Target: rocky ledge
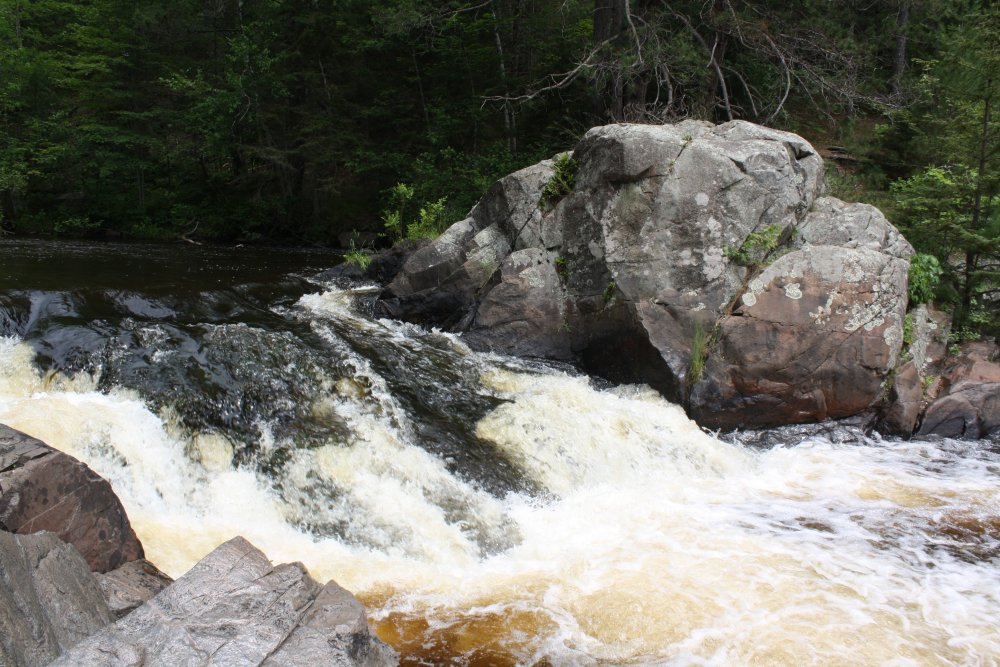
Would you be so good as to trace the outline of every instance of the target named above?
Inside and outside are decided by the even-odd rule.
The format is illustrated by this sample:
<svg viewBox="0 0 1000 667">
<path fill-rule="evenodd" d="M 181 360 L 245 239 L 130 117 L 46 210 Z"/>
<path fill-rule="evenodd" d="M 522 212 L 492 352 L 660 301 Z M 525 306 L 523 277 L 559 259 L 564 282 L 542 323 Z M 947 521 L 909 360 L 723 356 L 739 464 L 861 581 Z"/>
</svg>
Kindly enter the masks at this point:
<svg viewBox="0 0 1000 667">
<path fill-rule="evenodd" d="M 405 254 L 404 261 L 374 262 L 387 286 L 377 306 L 382 315 L 460 331 L 473 348 L 577 362 L 586 370 L 618 382 L 645 382 L 680 404 L 703 426 L 726 429 L 764 427 L 862 416 L 896 433 L 983 436 L 999 429 L 995 392 L 984 384 L 998 368 L 991 357 L 962 383 L 953 377 L 945 394 L 924 395 L 929 367 L 923 362 L 906 367 L 918 355 L 906 337 L 908 270 L 912 247 L 876 208 L 822 196 L 824 164 L 816 149 L 799 136 L 739 121 L 717 125 L 688 121 L 674 125 L 614 125 L 590 129 L 571 153 L 515 172 L 497 182 L 467 216 L 433 241 Z M 574 171 L 573 188 L 554 194 L 550 183 L 565 182 Z"/>
<path fill-rule="evenodd" d="M 397 664 L 395 652 L 371 634 L 363 607 L 355 597 L 332 581 L 323 586 L 312 579 L 300 563 L 272 566 L 265 555 L 239 536 L 220 546 L 174 583 L 142 557 L 142 548 L 108 483 L 80 462 L 20 432 L 0 424 L 0 592 L 0 667 L 70 666 L 277 665 L 360 665 L 371 667 Z"/>
</svg>

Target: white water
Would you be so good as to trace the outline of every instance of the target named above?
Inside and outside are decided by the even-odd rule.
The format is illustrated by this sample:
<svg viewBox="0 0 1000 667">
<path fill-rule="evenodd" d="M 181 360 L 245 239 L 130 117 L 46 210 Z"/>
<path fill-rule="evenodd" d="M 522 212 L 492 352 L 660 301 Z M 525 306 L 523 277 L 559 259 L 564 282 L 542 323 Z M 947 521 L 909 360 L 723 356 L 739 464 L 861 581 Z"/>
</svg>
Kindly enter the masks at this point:
<svg viewBox="0 0 1000 667">
<path fill-rule="evenodd" d="M 155 415 L 134 395 L 96 393 L 92 379 L 41 377 L 26 345 L 0 339 L 0 420 L 82 459 L 113 483 L 151 560 L 176 577 L 229 536 L 244 535 L 276 561 L 300 560 L 320 579 L 333 578 L 367 602 L 379 633 L 417 661 L 463 664 L 892 665 L 996 665 L 1000 659 L 1000 567 L 1000 457 L 981 444 L 871 441 L 839 445 L 820 440 L 761 452 L 720 442 L 702 432 L 676 408 L 642 387 L 595 391 L 583 377 L 506 370 L 481 355 L 482 382 L 508 401 L 476 424 L 477 435 L 493 444 L 549 494 L 543 499 L 512 495 L 501 500 L 450 474 L 445 463 L 417 446 L 412 425 L 364 358 L 351 359 L 361 383 L 339 382 L 312 407 L 348 416 L 353 442 L 298 452 L 286 467 L 284 500 L 251 470 L 231 468 L 231 446 L 218 436 L 184 433 L 169 414 Z M 403 341 L 411 328 L 351 315 L 344 292 L 305 296 L 297 308 L 321 336 L 330 317 Z M 337 523 L 352 541 L 317 540 L 294 526 L 301 521 Z M 484 535 L 501 549 L 483 557 Z M 260 424 L 262 442 L 268 447 L 268 425 Z"/>
</svg>

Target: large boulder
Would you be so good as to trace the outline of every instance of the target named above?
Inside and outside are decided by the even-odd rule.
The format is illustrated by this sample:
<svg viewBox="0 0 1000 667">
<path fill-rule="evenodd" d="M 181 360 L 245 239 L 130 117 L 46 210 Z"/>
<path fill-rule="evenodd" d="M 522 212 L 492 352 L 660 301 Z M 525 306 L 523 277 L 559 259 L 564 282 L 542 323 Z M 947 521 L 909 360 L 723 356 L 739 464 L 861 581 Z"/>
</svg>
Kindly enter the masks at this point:
<svg viewBox="0 0 1000 667">
<path fill-rule="evenodd" d="M 763 426 L 841 418 L 872 410 L 882 397 L 883 384 L 896 362 L 903 340 L 903 319 L 906 311 L 908 266 L 912 248 L 875 208 L 862 204 L 847 205 L 824 197 L 805 218 L 797 231 L 802 247 L 780 257 L 750 281 L 728 315 L 720 319 L 714 344 L 708 351 L 704 375 L 695 385 L 690 398 L 693 413 L 702 424 L 717 428 Z"/>
<path fill-rule="evenodd" d="M 0 528 L 20 534 L 49 531 L 76 547 L 94 572 L 108 572 L 143 556 L 143 549 L 130 524 L 124 509 L 109 483 L 84 464 L 38 440 L 4 425 L 0 425 Z"/>
<path fill-rule="evenodd" d="M 912 248 L 876 208 L 819 197 L 823 182 L 823 161 L 810 144 L 796 135 L 738 121 L 717 125 L 689 120 L 675 125 L 612 125 L 589 130 L 572 152 L 576 172 L 574 189 L 557 202 L 543 193 L 566 159 L 546 161 L 500 180 L 464 220 L 410 257 L 383 295 L 386 314 L 459 330 L 473 347 L 516 354 L 579 360 L 589 370 L 616 381 L 649 383 L 674 400 L 682 401 L 703 424 L 729 428 L 807 422 L 873 411 L 900 350 L 906 301 L 907 270 Z M 743 252 L 761 239 L 769 239 L 765 247 Z"/>
<path fill-rule="evenodd" d="M 242 538 L 235 538 L 214 550 L 182 577 L 139 608 L 84 641 L 51 664 L 55 667 L 102 665 L 109 667 L 148 665 L 284 666 L 291 665 L 362 665 L 372 667 L 397 664 L 395 653 L 371 634 L 362 605 L 349 593 L 333 582 L 321 586 L 308 575 L 300 563 L 273 566 L 262 553 Z"/>
<path fill-rule="evenodd" d="M 113 619 L 96 581 L 87 564 L 76 550 L 51 533 L 17 535 L 0 531 L 0 667 L 31 667 L 47 665 L 62 653 L 110 623 Z"/>
<path fill-rule="evenodd" d="M 731 264 L 725 249 L 740 246 L 751 233 L 772 227 L 787 236 L 804 215 L 822 187 L 822 159 L 801 137 L 739 121 L 718 126 L 687 120 L 676 125 L 613 125 L 591 129 L 574 149 L 575 188 L 559 202 L 542 196 L 560 161 L 550 159 L 501 179 L 468 215 L 432 243 L 410 256 L 383 296 L 385 314 L 465 331 L 475 347 L 519 354 L 580 359 L 592 370 L 616 380 L 649 382 L 676 400 L 683 398 L 694 330 L 717 319 L 744 284 L 745 268 Z"/>
</svg>

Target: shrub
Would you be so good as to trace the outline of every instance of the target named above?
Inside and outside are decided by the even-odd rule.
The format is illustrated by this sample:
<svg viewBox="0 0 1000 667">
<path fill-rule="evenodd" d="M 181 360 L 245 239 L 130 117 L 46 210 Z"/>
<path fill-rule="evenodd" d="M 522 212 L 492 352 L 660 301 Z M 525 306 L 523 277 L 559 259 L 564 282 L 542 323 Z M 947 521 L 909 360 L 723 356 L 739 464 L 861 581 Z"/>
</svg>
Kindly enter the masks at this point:
<svg viewBox="0 0 1000 667">
<path fill-rule="evenodd" d="M 417 221 L 410 223 L 407 227 L 407 238 L 411 239 L 426 238 L 436 238 L 444 231 L 445 223 L 445 210 L 446 198 L 443 197 L 434 202 L 427 202 L 420 208 Z"/>
<path fill-rule="evenodd" d="M 413 187 L 404 183 L 398 183 L 389 190 L 390 206 L 382 214 L 383 225 L 395 241 L 401 241 L 404 237 L 406 229 L 403 223 L 405 208 L 412 199 L 415 192 Z"/>
<path fill-rule="evenodd" d="M 918 304 L 932 301 L 941 278 L 943 271 L 937 258 L 928 254 L 916 254 L 910 259 L 909 274 L 909 299 L 911 303 Z"/>
</svg>

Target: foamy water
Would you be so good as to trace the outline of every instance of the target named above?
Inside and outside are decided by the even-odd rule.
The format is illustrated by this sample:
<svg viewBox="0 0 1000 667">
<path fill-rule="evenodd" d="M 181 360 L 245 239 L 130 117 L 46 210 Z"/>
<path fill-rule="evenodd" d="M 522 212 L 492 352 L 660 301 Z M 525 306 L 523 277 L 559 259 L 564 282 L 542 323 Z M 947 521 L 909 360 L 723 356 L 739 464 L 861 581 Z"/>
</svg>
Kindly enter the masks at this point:
<svg viewBox="0 0 1000 667">
<path fill-rule="evenodd" d="M 95 391 L 94 377 L 44 377 L 33 366 L 30 348 L 10 338 L 0 342 L 0 420 L 79 457 L 113 483 L 151 560 L 176 577 L 223 540 L 243 534 L 276 561 L 303 561 L 318 579 L 334 578 L 368 603 L 375 628 L 414 664 L 995 665 L 1000 657 L 1000 456 L 984 443 L 866 441 L 841 445 L 818 439 L 762 452 L 726 443 L 703 432 L 677 408 L 642 386 L 597 390 L 583 377 L 533 369 L 471 352 L 452 339 L 455 354 L 476 361 L 483 389 L 504 400 L 475 424 L 475 432 L 542 492 L 497 497 L 450 472 L 449 462 L 421 448 L 413 422 L 369 362 L 355 353 L 350 359 L 356 381 L 331 383 L 311 408 L 346 416 L 350 439 L 294 452 L 278 479 L 264 479 L 253 468 L 232 466 L 233 445 L 217 434 L 186 432 L 168 410 L 155 415 L 135 393 Z M 333 290 L 302 298 L 294 312 L 334 343 L 331 322 L 347 323 L 400 344 L 411 344 L 412 327 L 364 319 L 350 310 L 350 294 Z M 315 538 L 307 527 L 337 526 L 338 537 Z M 261 450 L 276 446 L 267 424 L 260 423 Z"/>
</svg>

